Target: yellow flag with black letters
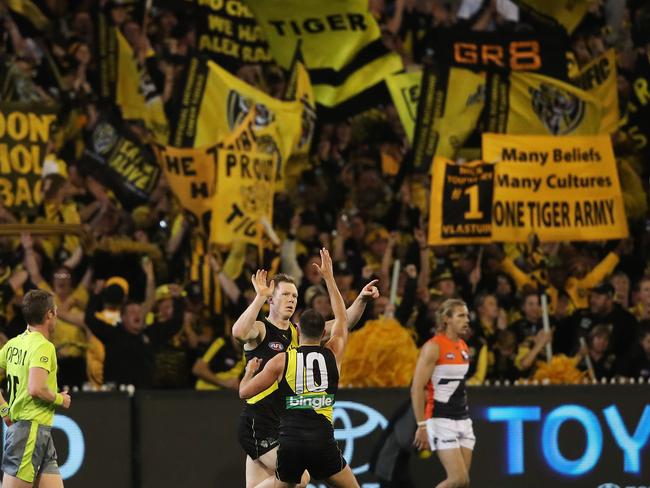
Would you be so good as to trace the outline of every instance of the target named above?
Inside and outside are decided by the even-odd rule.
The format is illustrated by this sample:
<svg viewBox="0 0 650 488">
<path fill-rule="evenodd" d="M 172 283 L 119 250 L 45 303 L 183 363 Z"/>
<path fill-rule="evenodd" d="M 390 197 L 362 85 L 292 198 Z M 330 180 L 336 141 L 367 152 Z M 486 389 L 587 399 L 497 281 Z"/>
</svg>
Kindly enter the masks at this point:
<svg viewBox="0 0 650 488">
<path fill-rule="evenodd" d="M 533 231 L 543 241 L 625 239 L 629 233 L 616 162 L 610 136 L 606 134 L 590 136 L 544 136 L 493 134 L 484 133 L 483 138 L 483 160 L 495 163 L 492 215 L 492 238 L 497 241 L 514 242 L 525 242 Z"/>
<path fill-rule="evenodd" d="M 591 135 L 599 133 L 603 111 L 601 103 L 595 96 L 568 83 L 534 73 L 512 72 L 508 76 L 495 74 L 490 75 L 488 83 L 488 96 L 489 104 L 486 111 L 486 132 L 517 134 L 561 135 Z"/>
<path fill-rule="evenodd" d="M 298 40 L 302 40 L 302 51 L 313 85 L 316 101 L 325 107 L 332 108 L 383 82 L 388 75 L 403 70 L 401 58 L 387 49 L 382 42 L 380 29 L 368 8 L 367 0 L 325 0 L 306 2 L 299 0 L 248 0 L 248 4 L 266 35 L 271 51 L 278 64 L 286 69 L 290 66 L 292 53 Z"/>
<path fill-rule="evenodd" d="M 422 78 L 422 70 L 420 69 L 415 71 L 392 74 L 387 77 L 386 81 L 393 103 L 395 106 L 409 142 L 413 143 L 414 134 L 418 103 Z"/>
<path fill-rule="evenodd" d="M 239 241 L 260 244 L 262 235 L 262 218 L 272 223 L 273 201 L 275 182 L 275 171 L 273 158 L 267 154 L 232 150 L 219 150 L 218 155 L 218 165 L 215 202 L 211 227 L 210 242 L 221 244 L 229 244 Z"/>
<path fill-rule="evenodd" d="M 55 108 L 30 103 L 4 102 L 0 104 L 0 198 L 4 207 L 18 215 L 35 216 L 38 212 L 38 208 L 42 200 L 41 181 L 42 165 L 47 145 L 50 138 L 50 128 L 56 119 Z"/>
<path fill-rule="evenodd" d="M 619 109 L 617 83 L 616 54 L 614 48 L 609 50 L 583 67 L 571 81 L 575 85 L 593 95 L 602 105 L 603 114 L 601 120 L 599 132 L 604 133 L 612 133 L 617 130 L 619 122 Z"/>
<path fill-rule="evenodd" d="M 558 24 L 564 27 L 568 33 L 572 33 L 581 21 L 587 12 L 589 7 L 593 0 L 514 0 L 517 4 L 539 22 L 555 25 Z"/>
<path fill-rule="evenodd" d="M 215 184 L 217 157 L 218 148 L 214 147 L 204 148 L 179 148 L 168 146 L 164 146 L 156 144 L 154 148 L 158 162 L 170 187 L 184 209 L 193 221 L 192 224 L 200 227 L 207 233 L 211 216 L 215 191 Z"/>
</svg>

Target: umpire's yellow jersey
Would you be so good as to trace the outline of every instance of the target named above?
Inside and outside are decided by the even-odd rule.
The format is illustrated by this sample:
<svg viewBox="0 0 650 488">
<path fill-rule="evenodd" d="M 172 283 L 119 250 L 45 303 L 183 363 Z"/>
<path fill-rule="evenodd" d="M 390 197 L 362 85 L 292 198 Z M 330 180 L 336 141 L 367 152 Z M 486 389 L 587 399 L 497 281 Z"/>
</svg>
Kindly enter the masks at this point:
<svg viewBox="0 0 650 488">
<path fill-rule="evenodd" d="M 55 346 L 39 332 L 28 330 L 8 341 L 0 351 L 0 367 L 6 371 L 8 399 L 10 410 L 10 419 L 14 422 L 21 420 L 34 421 L 41 425 L 51 426 L 54 418 L 55 405 L 32 397 L 28 391 L 29 369 L 36 367 L 41 368 L 49 372 L 47 385 L 51 391 L 58 392 L 57 381 L 57 363 Z"/>
</svg>

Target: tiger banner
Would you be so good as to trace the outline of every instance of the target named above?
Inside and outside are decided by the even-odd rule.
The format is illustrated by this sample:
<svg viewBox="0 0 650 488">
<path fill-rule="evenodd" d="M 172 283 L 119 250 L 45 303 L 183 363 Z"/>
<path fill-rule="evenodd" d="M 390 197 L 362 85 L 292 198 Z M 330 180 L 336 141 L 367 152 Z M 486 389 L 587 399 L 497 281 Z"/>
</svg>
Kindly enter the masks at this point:
<svg viewBox="0 0 650 488">
<path fill-rule="evenodd" d="M 589 240 L 619 239 L 628 237 L 628 227 L 614 153 L 609 135 L 552 137 L 547 136 L 483 134 L 483 160 L 496 163 L 494 182 L 492 216 L 492 238 L 497 241 L 525 242 L 533 231 L 542 241 Z"/>
<path fill-rule="evenodd" d="M 211 218 L 211 212 L 213 207 L 215 190 L 215 182 L 218 150 L 215 146 L 207 148 L 178 148 L 155 144 L 154 149 L 158 162 L 172 191 L 178 199 L 180 204 L 190 219 L 192 224 L 201 228 L 207 232 Z"/>
<path fill-rule="evenodd" d="M 155 139 L 161 143 L 166 143 L 169 136 L 169 127 L 161 95 L 148 73 L 145 65 L 137 59 L 133 49 L 120 31 L 103 12 L 95 11 L 95 46 L 99 77 L 99 96 L 102 101 L 108 104 L 115 103 L 120 108 L 123 119 L 141 121 L 153 134 Z"/>
<path fill-rule="evenodd" d="M 477 31 L 461 29 L 437 29 L 433 44 L 437 61 L 444 65 L 482 71 L 506 73 L 512 71 L 536 72 L 559 79 L 567 80 L 567 64 L 566 60 L 568 39 L 556 32 L 531 31 L 529 32 Z"/>
<path fill-rule="evenodd" d="M 583 67 L 575 77 L 571 79 L 572 83 L 581 89 L 591 94 L 601 102 L 603 114 L 601 120 L 599 131 L 601 133 L 614 133 L 618 129 L 619 119 L 619 109 L 617 83 L 616 54 L 615 49 L 611 49 L 606 52 Z"/>
<path fill-rule="evenodd" d="M 416 71 L 392 74 L 387 77 L 386 82 L 392 99 L 409 142 L 412 144 L 414 135 L 420 89 L 423 74 L 421 69 Z"/>
<path fill-rule="evenodd" d="M 38 212 L 38 208 L 42 200 L 41 181 L 42 165 L 50 136 L 51 127 L 56 119 L 55 109 L 41 104 L 10 102 L 1 102 L 0 107 L 0 197 L 4 206 L 17 216 L 35 216 Z"/>
<path fill-rule="evenodd" d="M 487 90 L 487 106 L 484 113 L 486 132 L 517 134 L 555 135 L 559 136 L 572 135 L 594 135 L 600 132 L 603 109 L 601 102 L 592 94 L 562 81 L 534 73 L 511 72 L 509 76 L 491 74 L 488 79 Z"/>
<path fill-rule="evenodd" d="M 148 148 L 129 138 L 123 134 L 119 124 L 105 118 L 99 121 L 94 128 L 89 141 L 84 150 L 81 164 L 86 174 L 90 174 L 110 188 L 125 209 L 130 210 L 140 205 L 145 205 L 149 203 L 151 194 L 156 187 L 160 176 L 160 170 L 155 161 L 154 156 Z"/>
<path fill-rule="evenodd" d="M 388 75 L 403 70 L 402 58 L 386 49 L 381 38 L 381 30 L 369 10 L 367 0 L 324 0 L 309 2 L 298 0 L 247 0 L 248 4 L 256 17 L 268 41 L 272 55 L 278 64 L 285 69 L 289 68 L 296 43 L 301 40 L 305 64 L 308 68 L 317 103 L 326 109 L 332 109 L 354 100 L 363 93 L 364 97 L 371 98 L 374 94 L 376 104 L 378 94 L 386 92 L 384 81 Z"/>
<path fill-rule="evenodd" d="M 209 242 L 220 244 L 231 244 L 235 242 L 246 242 L 258 245 L 261 241 L 263 229 L 262 219 L 272 222 L 275 171 L 273 158 L 266 154 L 226 150 L 219 150 L 218 155 L 216 194 Z"/>
<path fill-rule="evenodd" d="M 517 5 L 532 19 L 538 23 L 542 28 L 545 25 L 554 27 L 557 26 L 562 26 L 570 35 L 580 23 L 588 10 L 592 0 L 514 0 Z"/>
<path fill-rule="evenodd" d="M 424 70 L 419 100 L 413 145 L 414 171 L 419 172 L 428 172 L 434 156 L 453 158 L 474 129 L 479 120 L 484 107 L 486 86 L 486 77 L 484 72 L 475 73 L 469 70 L 458 68 L 434 68 L 428 65 Z"/>
</svg>

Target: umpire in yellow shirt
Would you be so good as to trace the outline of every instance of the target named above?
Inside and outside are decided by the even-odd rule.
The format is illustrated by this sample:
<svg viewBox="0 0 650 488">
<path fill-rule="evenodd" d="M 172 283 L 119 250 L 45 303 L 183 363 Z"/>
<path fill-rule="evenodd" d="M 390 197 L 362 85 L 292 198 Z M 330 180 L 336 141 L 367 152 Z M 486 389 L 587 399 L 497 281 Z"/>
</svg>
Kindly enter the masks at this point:
<svg viewBox="0 0 650 488">
<path fill-rule="evenodd" d="M 69 408 L 71 400 L 67 392 L 57 393 L 57 361 L 55 347 L 49 339 L 54 330 L 57 319 L 57 311 L 52 293 L 41 290 L 32 290 L 25 295 L 22 306 L 24 318 L 28 325 L 24 332 L 6 343 L 0 351 L 0 373 L 6 373 L 9 403 L 0 395 L 0 414 L 8 427 L 5 440 L 2 464 L 3 478 L 2 488 L 26 488 L 35 485 L 41 488 L 59 488 L 63 486 L 51 433 L 55 407 Z"/>
</svg>

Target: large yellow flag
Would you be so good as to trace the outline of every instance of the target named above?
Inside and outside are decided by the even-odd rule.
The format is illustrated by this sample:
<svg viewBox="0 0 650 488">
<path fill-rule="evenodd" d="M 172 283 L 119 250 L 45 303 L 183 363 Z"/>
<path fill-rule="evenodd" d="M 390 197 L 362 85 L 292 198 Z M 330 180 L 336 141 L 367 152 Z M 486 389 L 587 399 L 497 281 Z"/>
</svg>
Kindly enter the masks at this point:
<svg viewBox="0 0 650 488">
<path fill-rule="evenodd" d="M 309 70 L 317 103 L 327 107 L 334 107 L 379 84 L 390 74 L 402 70 L 403 66 L 399 56 L 389 52 L 382 42 L 379 26 L 369 11 L 367 0 L 325 0 L 306 2 L 299 0 L 248 0 L 249 5 L 266 35 L 272 54 L 280 66 L 288 69 L 297 40 L 301 40 L 305 63 Z"/>
<path fill-rule="evenodd" d="M 211 227 L 210 241 L 219 244 L 229 244 L 239 241 L 260 244 L 262 235 L 262 219 L 272 222 L 275 171 L 273 159 L 266 154 L 231 150 L 220 150 L 218 154 L 218 171 L 215 202 Z"/>
<path fill-rule="evenodd" d="M 591 135 L 599 133 L 603 109 L 600 101 L 591 94 L 562 81 L 534 73 L 512 72 L 507 79 L 498 75 L 491 76 L 488 90 L 489 106 L 487 112 L 487 132 L 516 134 L 565 135 Z"/>
<path fill-rule="evenodd" d="M 422 69 L 416 71 L 393 74 L 389 76 L 386 80 L 393 102 L 395 106 L 408 139 L 412 144 L 414 134 L 418 103 L 422 78 Z"/>
<path fill-rule="evenodd" d="M 233 140 L 233 132 L 245 131 L 248 143 L 253 150 L 274 154 L 279 174 L 284 163 L 301 137 L 301 126 L 302 104 L 299 100 L 287 101 L 279 100 L 244 82 L 211 61 L 205 63 L 195 57 L 190 63 L 183 94 L 176 118 L 177 124 L 171 138 L 172 145 L 176 147 L 207 147 Z"/>
<path fill-rule="evenodd" d="M 540 21 L 561 24 L 570 34 L 577 27 L 586 13 L 592 0 L 514 0 L 521 8 L 526 10 Z"/>
<path fill-rule="evenodd" d="M 168 146 L 154 145 L 154 149 L 160 166 L 170 187 L 183 208 L 192 219 L 194 225 L 202 226 L 206 232 L 209 225 L 215 190 L 215 180 L 218 148 L 214 147 L 194 149 L 195 148 L 177 148 Z"/>
<path fill-rule="evenodd" d="M 616 54 L 614 49 L 611 49 L 582 68 L 576 76 L 571 80 L 575 85 L 593 95 L 602 105 L 603 111 L 603 115 L 601 119 L 600 130 L 601 133 L 612 133 L 617 130 L 619 121 L 619 109 L 617 85 Z"/>
<path fill-rule="evenodd" d="M 465 69 L 454 67 L 440 70 L 425 69 L 419 101 L 413 148 L 415 169 L 423 172 L 428 171 L 434 156 L 453 159 L 467 138 L 475 128 L 484 107 L 486 86 L 486 75 L 482 72 L 477 73 Z"/>
</svg>

